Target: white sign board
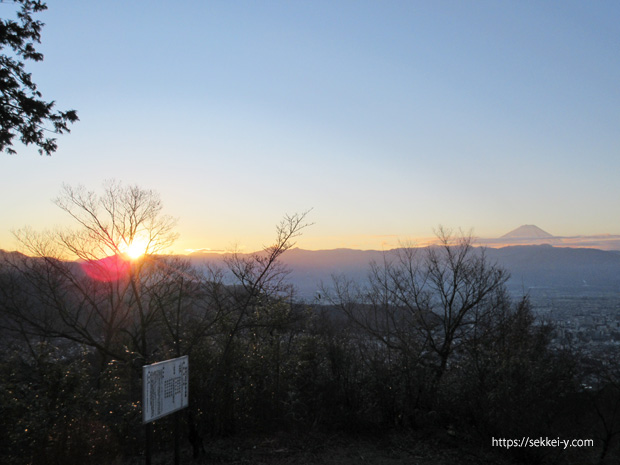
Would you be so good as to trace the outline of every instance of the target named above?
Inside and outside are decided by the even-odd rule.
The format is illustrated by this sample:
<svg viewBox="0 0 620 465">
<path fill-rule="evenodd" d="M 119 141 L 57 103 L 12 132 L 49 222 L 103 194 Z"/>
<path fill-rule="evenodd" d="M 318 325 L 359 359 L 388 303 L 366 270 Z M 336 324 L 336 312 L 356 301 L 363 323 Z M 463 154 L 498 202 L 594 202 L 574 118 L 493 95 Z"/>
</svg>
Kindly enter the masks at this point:
<svg viewBox="0 0 620 465">
<path fill-rule="evenodd" d="M 143 423 L 147 423 L 188 406 L 189 376 L 189 365 L 188 356 L 182 357 L 143 366 Z"/>
</svg>

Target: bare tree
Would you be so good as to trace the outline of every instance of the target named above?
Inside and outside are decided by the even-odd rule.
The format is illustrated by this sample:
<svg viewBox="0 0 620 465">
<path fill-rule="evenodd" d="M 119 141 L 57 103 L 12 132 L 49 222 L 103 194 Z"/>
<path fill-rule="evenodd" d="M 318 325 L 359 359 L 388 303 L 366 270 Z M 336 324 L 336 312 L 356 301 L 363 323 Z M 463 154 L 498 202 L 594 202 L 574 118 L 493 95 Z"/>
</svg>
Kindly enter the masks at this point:
<svg viewBox="0 0 620 465">
<path fill-rule="evenodd" d="M 23 286 L 22 299 L 30 299 L 29 306 L 14 306 L 14 319 L 28 326 L 32 332 L 44 333 L 52 337 L 61 337 L 94 347 L 102 356 L 103 360 L 110 358 L 125 359 L 138 356 L 144 360 L 149 360 L 152 349 L 148 347 L 149 334 L 159 314 L 152 300 L 153 289 L 163 289 L 162 284 L 172 280 L 178 282 L 175 269 L 156 255 L 174 242 L 177 236 L 173 231 L 175 221 L 162 213 L 162 205 L 156 192 L 135 186 L 126 186 L 116 182 L 107 182 L 102 195 L 84 189 L 65 186 L 55 203 L 75 220 L 76 228 L 38 233 L 26 228 L 14 233 L 30 258 L 12 260 L 12 267 Z"/>
<path fill-rule="evenodd" d="M 269 307 L 265 305 L 272 299 L 290 297 L 292 290 L 285 279 L 288 274 L 286 267 L 281 263 L 280 256 L 295 245 L 294 239 L 299 236 L 306 227 L 311 225 L 305 221 L 309 211 L 300 214 L 286 215 L 276 229 L 276 241 L 270 246 L 265 247 L 261 253 L 256 253 L 246 257 L 236 252 L 227 261 L 227 265 L 234 278 L 235 286 L 234 295 L 236 320 L 232 327 L 224 354 L 224 359 L 237 332 L 242 328 L 249 313 L 260 316 L 260 310 Z"/>
<path fill-rule="evenodd" d="M 153 255 L 161 252 L 174 243 L 179 234 L 173 232 L 176 222 L 173 218 L 162 213 L 163 205 L 156 192 L 135 186 L 125 186 L 115 181 L 109 181 L 104 184 L 104 193 L 100 196 L 92 191 L 86 191 L 82 185 L 76 188 L 64 184 L 60 196 L 55 199 L 56 205 L 67 213 L 76 221 L 79 228 L 55 233 L 54 239 L 72 259 L 87 260 L 96 260 L 107 256 L 121 254 L 129 250 L 136 254 Z"/>
<path fill-rule="evenodd" d="M 276 238 L 273 244 L 254 254 L 246 255 L 235 253 L 227 259 L 224 269 L 209 269 L 205 281 L 206 291 L 209 303 L 220 312 L 220 333 L 216 339 L 218 346 L 213 369 L 201 389 L 211 393 L 213 404 L 203 408 L 213 410 L 215 429 L 220 432 L 229 432 L 234 428 L 235 420 L 234 411 L 239 399 L 235 395 L 235 390 L 239 388 L 240 368 L 248 363 L 251 358 L 260 359 L 264 369 L 259 384 L 271 377 L 276 378 L 273 389 L 277 393 L 277 380 L 280 368 L 279 349 L 281 342 L 279 333 L 284 332 L 293 319 L 291 315 L 292 287 L 285 281 L 288 271 L 280 260 L 281 256 L 295 244 L 295 240 L 309 224 L 305 221 L 308 211 L 300 214 L 286 215 L 276 228 Z M 264 349 L 263 343 L 270 347 L 271 359 L 257 355 Z"/>
<path fill-rule="evenodd" d="M 341 280 L 336 280 L 330 297 L 332 302 L 339 305 L 347 315 L 369 334 L 383 343 L 386 347 L 408 353 L 421 363 L 429 364 L 435 372 L 434 385 L 440 384 L 454 350 L 474 332 L 479 322 L 486 318 L 493 310 L 497 295 L 502 293 L 508 276 L 504 269 L 488 262 L 483 248 L 474 248 L 472 237 L 468 235 L 454 236 L 452 232 L 440 227 L 437 232 L 437 244 L 426 248 L 405 247 L 386 253 L 382 263 L 372 263 L 367 286 L 354 292 Z"/>
</svg>

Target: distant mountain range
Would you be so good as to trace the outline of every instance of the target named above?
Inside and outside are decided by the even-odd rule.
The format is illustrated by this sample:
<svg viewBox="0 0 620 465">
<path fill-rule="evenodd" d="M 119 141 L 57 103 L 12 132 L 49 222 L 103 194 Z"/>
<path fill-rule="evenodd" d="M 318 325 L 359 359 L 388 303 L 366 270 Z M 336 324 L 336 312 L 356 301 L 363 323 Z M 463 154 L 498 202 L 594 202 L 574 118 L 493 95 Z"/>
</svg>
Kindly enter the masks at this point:
<svg viewBox="0 0 620 465">
<path fill-rule="evenodd" d="M 517 294 L 534 290 L 548 290 L 565 295 L 605 294 L 620 295 L 620 236 L 595 236 L 556 237 L 533 225 L 524 225 L 496 239 L 477 239 L 476 245 L 486 246 L 487 259 L 510 271 L 509 289 Z M 348 279 L 361 284 L 366 282 L 371 261 L 381 263 L 389 252 L 370 250 L 339 249 L 311 251 L 296 248 L 287 251 L 281 259 L 290 271 L 289 280 L 296 288 L 300 297 L 310 300 L 316 296 L 324 282 L 328 286 L 334 275 L 343 275 Z M 186 256 L 196 267 L 214 266 L 225 266 L 224 260 L 230 254 L 224 254 L 200 251 Z M 4 252 L 0 250 L 0 257 L 18 252 Z"/>
<path fill-rule="evenodd" d="M 486 253 L 489 260 L 500 265 L 510 272 L 509 289 L 518 295 L 533 290 L 547 289 L 565 295 L 576 295 L 606 293 L 620 293 L 620 236 L 609 235 L 564 237 L 554 236 L 534 225 L 523 225 L 496 239 L 477 239 L 474 244 L 487 247 Z M 290 270 L 289 280 L 296 288 L 301 297 L 311 299 L 318 293 L 322 283 L 329 285 L 333 275 L 342 275 L 356 283 L 364 283 L 368 277 L 369 265 L 372 261 L 381 263 L 386 252 L 367 250 L 340 249 L 312 251 L 295 248 L 284 253 L 282 260 Z M 208 264 L 222 265 L 226 254 L 206 253 L 200 252 L 189 255 L 193 263 L 199 266 Z"/>
<path fill-rule="evenodd" d="M 517 295 L 532 290 L 548 289 L 564 295 L 604 294 L 617 293 L 620 297 L 620 252 L 607 251 L 595 249 L 559 247 L 547 245 L 497 247 L 487 248 L 486 253 L 489 261 L 500 265 L 510 272 L 509 289 Z M 385 258 L 385 253 L 380 251 L 364 251 L 348 249 L 340 249 L 312 251 L 294 248 L 283 254 L 282 260 L 290 270 L 289 280 L 297 289 L 298 295 L 306 299 L 312 299 L 319 291 L 322 283 L 329 285 L 333 275 L 343 275 L 348 279 L 361 284 L 366 282 L 370 263 L 374 261 L 379 263 Z M 225 254 L 194 254 L 189 257 L 196 266 L 223 265 Z"/>
</svg>

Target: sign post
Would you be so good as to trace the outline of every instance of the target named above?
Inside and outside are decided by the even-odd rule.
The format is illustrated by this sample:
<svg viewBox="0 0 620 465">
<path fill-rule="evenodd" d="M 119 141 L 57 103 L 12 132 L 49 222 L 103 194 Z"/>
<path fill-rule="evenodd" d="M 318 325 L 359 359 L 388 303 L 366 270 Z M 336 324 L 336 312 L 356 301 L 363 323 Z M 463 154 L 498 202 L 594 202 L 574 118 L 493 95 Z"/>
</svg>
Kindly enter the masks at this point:
<svg viewBox="0 0 620 465">
<path fill-rule="evenodd" d="M 143 424 L 148 423 L 188 406 L 189 378 L 189 366 L 188 355 L 177 358 L 143 366 Z"/>
<path fill-rule="evenodd" d="M 142 411 L 143 422 L 147 432 L 147 465 L 150 461 L 150 430 L 149 423 L 188 406 L 189 382 L 189 361 L 188 356 L 181 357 L 143 366 L 142 380 L 143 388 Z M 175 431 L 175 463 L 178 463 L 178 432 Z M 178 430 L 178 419 L 175 418 L 175 425 Z"/>
</svg>

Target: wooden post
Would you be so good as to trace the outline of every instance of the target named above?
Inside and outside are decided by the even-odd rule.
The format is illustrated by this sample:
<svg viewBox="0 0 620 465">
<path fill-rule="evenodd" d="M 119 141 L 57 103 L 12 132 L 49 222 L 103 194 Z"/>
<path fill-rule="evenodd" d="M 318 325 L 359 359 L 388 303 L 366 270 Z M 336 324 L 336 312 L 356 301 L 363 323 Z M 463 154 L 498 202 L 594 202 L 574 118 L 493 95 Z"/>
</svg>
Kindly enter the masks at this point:
<svg viewBox="0 0 620 465">
<path fill-rule="evenodd" d="M 174 465 L 180 465 L 180 432 L 179 417 L 180 411 L 176 411 L 174 414 Z"/>
<path fill-rule="evenodd" d="M 145 436 L 146 440 L 145 449 L 145 461 L 146 465 L 152 465 L 152 427 L 151 423 L 147 423 L 143 426 L 145 426 Z"/>
</svg>

